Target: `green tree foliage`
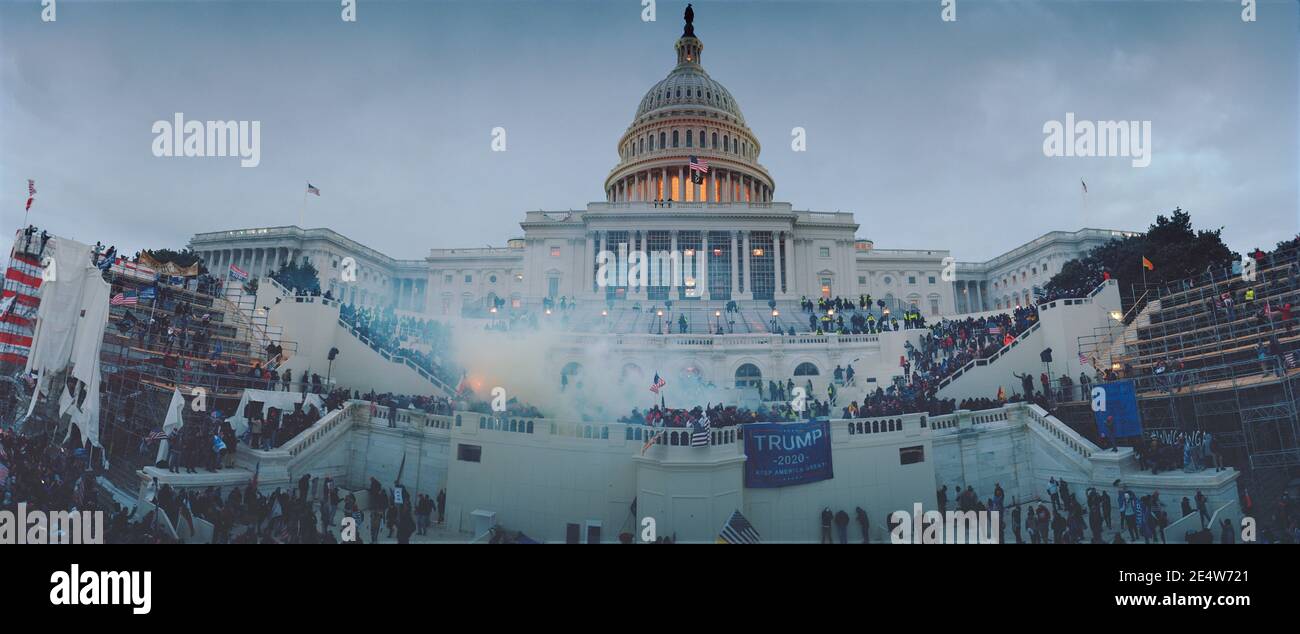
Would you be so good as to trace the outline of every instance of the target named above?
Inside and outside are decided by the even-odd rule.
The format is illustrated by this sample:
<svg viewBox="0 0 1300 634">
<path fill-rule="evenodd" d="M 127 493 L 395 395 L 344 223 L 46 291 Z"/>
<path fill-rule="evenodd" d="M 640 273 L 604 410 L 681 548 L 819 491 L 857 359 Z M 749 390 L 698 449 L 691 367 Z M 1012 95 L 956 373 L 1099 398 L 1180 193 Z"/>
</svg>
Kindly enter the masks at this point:
<svg viewBox="0 0 1300 634">
<path fill-rule="evenodd" d="M 276 271 L 271 273 L 270 277 L 289 290 L 297 289 L 298 293 L 316 294 L 320 293 L 320 284 L 317 270 L 310 262 L 302 263 L 291 261 Z"/>
<path fill-rule="evenodd" d="M 1137 285 L 1139 296 L 1144 278 L 1142 258 L 1146 257 L 1155 267 L 1145 271 L 1145 281 L 1149 286 L 1199 276 L 1212 267 L 1228 266 L 1237 257 L 1221 240 L 1222 228 L 1214 230 L 1195 230 L 1189 213 L 1177 208 L 1169 216 L 1159 215 L 1145 234 L 1112 240 L 1093 248 L 1085 257 L 1067 262 L 1045 287 L 1048 297 L 1082 297 L 1101 283 L 1105 271 L 1118 282 L 1126 310 L 1134 300 L 1129 290 Z"/>
</svg>

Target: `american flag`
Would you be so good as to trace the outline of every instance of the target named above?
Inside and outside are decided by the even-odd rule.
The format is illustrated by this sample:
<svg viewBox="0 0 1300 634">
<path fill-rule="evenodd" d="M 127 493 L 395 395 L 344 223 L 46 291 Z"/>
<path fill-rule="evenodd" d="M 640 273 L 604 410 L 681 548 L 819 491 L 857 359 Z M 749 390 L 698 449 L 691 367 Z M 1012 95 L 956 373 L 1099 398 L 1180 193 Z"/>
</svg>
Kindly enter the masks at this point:
<svg viewBox="0 0 1300 634">
<path fill-rule="evenodd" d="M 9 471 L 6 465 L 0 462 L 0 486 L 5 486 L 6 484 L 9 473 Z"/>
<path fill-rule="evenodd" d="M 120 292 L 110 299 L 110 305 L 114 306 L 131 305 L 138 305 L 138 295 L 133 291 L 129 292 Z"/>
<path fill-rule="evenodd" d="M 993 335 L 998 335 L 1002 334 L 1002 329 L 999 327 L 990 327 L 988 330 L 988 334 Z"/>
<path fill-rule="evenodd" d="M 699 420 L 693 424 L 693 429 L 690 446 L 695 447 L 708 446 L 710 442 L 711 423 L 706 411 Z"/>
<path fill-rule="evenodd" d="M 1291 368 L 1295 367 L 1297 363 L 1296 355 L 1297 354 L 1293 351 L 1286 353 L 1284 357 L 1285 363 L 1287 368 Z"/>
<path fill-rule="evenodd" d="M 308 183 L 307 186 L 306 193 L 315 195 L 319 197 L 320 195 L 320 190 L 312 184 Z"/>
<path fill-rule="evenodd" d="M 159 441 L 167 438 L 167 433 L 160 429 L 156 429 L 145 439 L 149 442 Z"/>
<path fill-rule="evenodd" d="M 690 156 L 690 170 L 694 172 L 707 173 L 709 170 L 707 162 L 695 156 Z"/>
<path fill-rule="evenodd" d="M 657 441 L 665 435 L 666 430 L 655 428 L 656 429 L 655 433 L 647 433 L 647 437 L 640 454 L 644 455 L 648 449 L 654 445 Z"/>
<path fill-rule="evenodd" d="M 649 388 L 651 392 L 658 394 L 661 388 L 666 385 L 666 381 L 662 378 L 656 373 L 653 380 L 652 384 Z"/>
<path fill-rule="evenodd" d="M 754 528 L 737 509 L 722 528 L 718 536 L 718 543 L 737 544 L 755 544 L 760 543 L 760 536 Z"/>
<path fill-rule="evenodd" d="M 1086 354 L 1082 350 L 1079 354 L 1079 360 L 1081 364 L 1085 366 L 1090 365 Z"/>
</svg>

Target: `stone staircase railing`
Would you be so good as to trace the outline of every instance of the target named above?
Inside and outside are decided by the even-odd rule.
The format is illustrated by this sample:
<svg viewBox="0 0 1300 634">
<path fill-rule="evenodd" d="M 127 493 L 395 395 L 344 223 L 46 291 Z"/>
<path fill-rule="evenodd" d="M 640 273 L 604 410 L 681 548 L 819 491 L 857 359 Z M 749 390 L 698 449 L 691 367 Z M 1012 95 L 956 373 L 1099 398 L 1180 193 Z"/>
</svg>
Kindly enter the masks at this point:
<svg viewBox="0 0 1300 634">
<path fill-rule="evenodd" d="M 1041 328 L 1041 320 L 1036 322 L 1014 339 L 1011 343 L 1004 346 L 987 358 L 978 358 L 971 361 L 940 382 L 937 387 L 941 389 L 948 386 L 967 372 L 975 368 L 990 365 L 1012 349 L 1016 347 Z"/>
<path fill-rule="evenodd" d="M 384 359 L 392 363 L 402 364 L 410 368 L 435 387 L 442 390 L 444 396 L 449 396 L 455 393 L 454 389 L 435 375 L 403 355 L 392 354 L 359 332 L 343 318 L 339 317 L 337 321 L 339 326 Z"/>
</svg>

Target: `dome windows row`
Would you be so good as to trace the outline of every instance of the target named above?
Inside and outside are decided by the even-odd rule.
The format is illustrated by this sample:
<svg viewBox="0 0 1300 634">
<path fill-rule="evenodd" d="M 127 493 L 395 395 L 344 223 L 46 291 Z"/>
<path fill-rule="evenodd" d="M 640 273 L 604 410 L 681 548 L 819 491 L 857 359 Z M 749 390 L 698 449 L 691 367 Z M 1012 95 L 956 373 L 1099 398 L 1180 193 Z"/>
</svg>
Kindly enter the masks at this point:
<svg viewBox="0 0 1300 634">
<path fill-rule="evenodd" d="M 691 129 L 675 130 L 646 134 L 626 143 L 620 153 L 623 161 L 646 153 L 671 148 L 694 148 L 719 150 L 731 154 L 743 157 L 749 160 L 757 160 L 755 149 L 746 139 L 732 138 L 730 134 L 699 130 L 697 135 L 695 130 Z"/>
</svg>

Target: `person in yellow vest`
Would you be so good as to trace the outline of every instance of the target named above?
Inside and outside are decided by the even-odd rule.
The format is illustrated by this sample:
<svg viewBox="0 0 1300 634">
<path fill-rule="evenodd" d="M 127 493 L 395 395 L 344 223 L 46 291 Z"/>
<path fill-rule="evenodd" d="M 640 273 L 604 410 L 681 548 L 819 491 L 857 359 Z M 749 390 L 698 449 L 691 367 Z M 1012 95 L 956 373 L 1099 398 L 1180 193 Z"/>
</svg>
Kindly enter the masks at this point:
<svg viewBox="0 0 1300 634">
<path fill-rule="evenodd" d="M 1248 288 L 1245 293 L 1245 302 L 1252 302 L 1255 298 L 1255 288 Z"/>
</svg>

